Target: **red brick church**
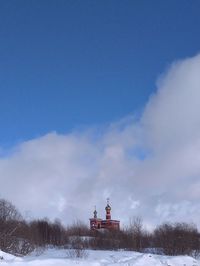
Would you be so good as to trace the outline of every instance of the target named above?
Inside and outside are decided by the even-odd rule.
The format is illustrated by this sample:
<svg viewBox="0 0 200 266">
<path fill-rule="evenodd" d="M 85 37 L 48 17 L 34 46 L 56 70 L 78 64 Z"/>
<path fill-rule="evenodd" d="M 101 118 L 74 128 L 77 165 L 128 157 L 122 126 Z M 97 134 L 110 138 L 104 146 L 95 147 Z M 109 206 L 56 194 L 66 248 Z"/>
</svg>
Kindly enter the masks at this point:
<svg viewBox="0 0 200 266">
<path fill-rule="evenodd" d="M 97 217 L 97 212 L 95 207 L 94 213 L 94 217 L 89 219 L 90 221 L 90 229 L 93 230 L 104 229 L 115 230 L 119 230 L 120 228 L 120 221 L 116 220 L 112 220 L 111 217 L 111 208 L 109 204 L 109 199 L 107 199 L 107 204 L 105 208 L 106 212 L 106 218 L 107 219 L 103 220 Z"/>
</svg>

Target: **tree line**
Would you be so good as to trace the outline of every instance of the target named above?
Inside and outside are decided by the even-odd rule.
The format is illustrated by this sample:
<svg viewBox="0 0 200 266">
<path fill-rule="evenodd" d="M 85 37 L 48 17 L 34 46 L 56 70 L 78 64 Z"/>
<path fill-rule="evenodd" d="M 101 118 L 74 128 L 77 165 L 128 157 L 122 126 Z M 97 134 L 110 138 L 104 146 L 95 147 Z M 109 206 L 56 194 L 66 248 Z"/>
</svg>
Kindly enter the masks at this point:
<svg viewBox="0 0 200 266">
<path fill-rule="evenodd" d="M 0 249 L 3 251 L 20 256 L 25 255 L 35 250 L 41 250 L 48 246 L 60 247 L 75 251 L 76 256 L 80 256 L 84 250 L 88 249 L 117 250 L 122 249 L 143 252 L 153 252 L 158 254 L 173 255 L 187 255 L 198 256 L 200 252 L 200 234 L 197 228 L 194 224 L 180 223 L 164 223 L 156 227 L 153 232 L 149 232 L 143 228 L 142 219 L 137 217 L 131 220 L 129 226 L 118 231 L 114 230 L 108 231 L 106 230 L 92 231 L 83 223 L 79 221 L 68 227 L 63 226 L 59 220 L 52 222 L 47 219 L 41 219 L 33 220 L 29 222 L 25 220 L 13 204 L 3 199 L 0 199 Z"/>
</svg>

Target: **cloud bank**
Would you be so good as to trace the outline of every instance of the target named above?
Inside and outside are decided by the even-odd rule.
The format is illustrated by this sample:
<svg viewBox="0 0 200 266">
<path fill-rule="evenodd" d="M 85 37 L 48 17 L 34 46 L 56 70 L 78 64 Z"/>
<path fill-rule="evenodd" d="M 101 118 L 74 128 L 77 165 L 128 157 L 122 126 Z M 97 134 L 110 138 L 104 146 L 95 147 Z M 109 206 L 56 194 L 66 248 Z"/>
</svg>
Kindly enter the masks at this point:
<svg viewBox="0 0 200 266">
<path fill-rule="evenodd" d="M 131 116 L 103 128 L 89 129 L 83 132 L 74 132 L 70 134 L 62 135 L 52 132 L 42 137 L 21 143 L 5 156 L 0 156 L 1 196 L 13 202 L 26 216 L 39 217 L 60 218 L 66 225 L 77 219 L 81 219 L 87 223 L 89 218 L 92 214 L 93 206 L 97 205 L 98 215 L 104 217 L 104 209 L 107 196 L 111 199 L 113 218 L 120 219 L 124 224 L 128 223 L 130 218 L 134 216 L 141 216 L 147 226 L 152 226 L 165 221 L 180 221 L 193 222 L 200 226 L 200 89 L 200 55 L 173 63 L 169 69 L 158 80 L 156 93 L 150 97 L 139 120 Z"/>
</svg>

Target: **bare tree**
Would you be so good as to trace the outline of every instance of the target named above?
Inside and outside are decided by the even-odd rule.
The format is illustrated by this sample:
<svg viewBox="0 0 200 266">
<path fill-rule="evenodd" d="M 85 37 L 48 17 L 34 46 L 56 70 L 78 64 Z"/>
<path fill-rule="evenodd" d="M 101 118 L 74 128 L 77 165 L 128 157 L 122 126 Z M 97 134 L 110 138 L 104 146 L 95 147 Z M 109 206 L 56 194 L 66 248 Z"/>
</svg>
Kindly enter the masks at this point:
<svg viewBox="0 0 200 266">
<path fill-rule="evenodd" d="M 134 217 L 130 220 L 130 224 L 129 227 L 127 231 L 128 234 L 130 239 L 129 241 L 131 241 L 130 245 L 131 249 L 135 250 L 136 251 L 141 251 L 141 250 L 143 247 L 143 241 L 142 243 L 143 237 L 143 225 L 141 217 Z"/>
<path fill-rule="evenodd" d="M 21 215 L 16 208 L 11 202 L 7 201 L 4 199 L 0 199 L 0 220 L 6 222 L 6 221 L 10 221 L 13 220 L 18 221 L 22 220 L 22 216 Z"/>
<path fill-rule="evenodd" d="M 28 226 L 27 225 L 23 220 L 21 215 L 13 204 L 8 201 L 4 199 L 0 199 L 0 249 L 6 252 L 7 252 L 18 255 L 24 255 L 28 253 L 33 250 L 33 246 L 28 239 L 28 235 L 27 234 L 28 230 Z"/>
<path fill-rule="evenodd" d="M 171 223 L 165 223 L 155 229 L 154 234 L 154 244 L 157 248 L 161 248 L 166 255 L 194 255 L 199 253 L 200 247 L 200 237 L 197 229 L 195 225 L 191 224 L 181 223 L 169 224 Z"/>
</svg>

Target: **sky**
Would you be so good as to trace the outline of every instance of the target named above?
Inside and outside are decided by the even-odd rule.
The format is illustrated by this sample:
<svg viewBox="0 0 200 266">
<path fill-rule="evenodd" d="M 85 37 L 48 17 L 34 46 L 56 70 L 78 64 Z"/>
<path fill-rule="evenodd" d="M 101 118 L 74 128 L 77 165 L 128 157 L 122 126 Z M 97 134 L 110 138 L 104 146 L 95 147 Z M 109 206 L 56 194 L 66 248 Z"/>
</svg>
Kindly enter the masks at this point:
<svg viewBox="0 0 200 266">
<path fill-rule="evenodd" d="M 154 0 L 150 2 L 145 0 L 125 1 L 112 0 L 108 1 L 64 1 L 40 0 L 32 1 L 2 0 L 0 5 L 0 178 L 3 185 L 0 192 L 0 196 L 13 202 L 27 218 L 41 217 L 58 218 L 67 224 L 79 219 L 87 223 L 96 204 L 99 217 L 105 217 L 106 198 L 110 197 L 114 219 L 120 219 L 124 225 L 134 216 L 141 216 L 148 228 L 165 221 L 182 221 L 199 223 L 200 173 L 200 104 L 200 31 L 199 1 L 177 0 L 162 1 Z"/>
</svg>

